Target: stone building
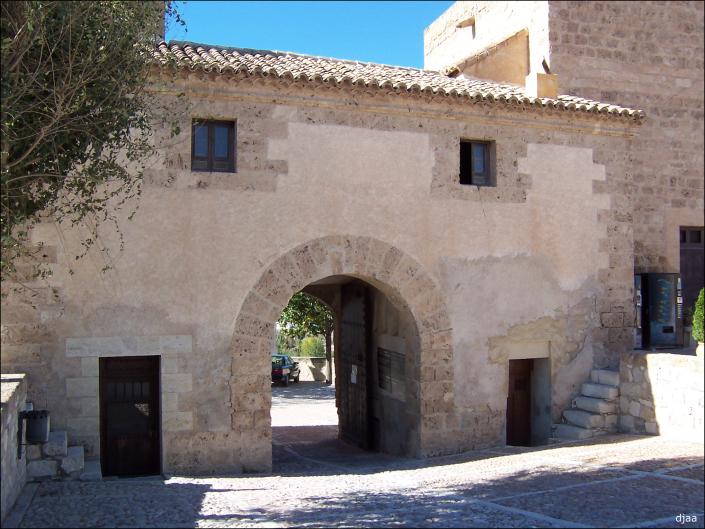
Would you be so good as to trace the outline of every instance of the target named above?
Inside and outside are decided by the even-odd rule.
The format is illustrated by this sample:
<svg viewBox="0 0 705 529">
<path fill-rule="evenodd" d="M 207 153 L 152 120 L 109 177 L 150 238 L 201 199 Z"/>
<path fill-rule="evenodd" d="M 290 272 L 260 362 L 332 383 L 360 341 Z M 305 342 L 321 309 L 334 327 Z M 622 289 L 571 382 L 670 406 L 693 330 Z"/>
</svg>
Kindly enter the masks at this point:
<svg viewBox="0 0 705 529">
<path fill-rule="evenodd" d="M 666 7 L 657 4 L 594 2 L 469 2 L 455 4 L 425 31 L 426 71 L 268 51 L 172 42 L 155 50 L 151 89 L 167 102 L 185 100 L 180 136 L 169 143 L 147 171 L 137 216 L 121 224 L 126 248 L 111 261 L 98 250 L 74 262 L 81 234 L 44 223 L 32 233 L 34 243 L 43 242 L 54 272 L 35 311 L 11 293 L 3 303 L 2 371 L 28 373 L 28 399 L 51 410 L 52 426 L 67 430 L 70 443 L 84 445 L 88 459 L 104 456 L 103 472 L 121 473 L 104 460 L 111 433 L 105 427 L 106 413 L 129 414 L 144 438 L 109 447 L 112 455 L 140 447 L 153 471 L 194 473 L 266 471 L 272 467 L 270 361 L 275 321 L 293 293 L 305 290 L 336 309 L 336 388 L 341 437 L 365 448 L 419 458 L 502 444 L 528 427 L 530 443 L 543 443 L 594 368 L 615 368 L 633 340 L 633 276 L 636 271 L 679 271 L 679 227 L 702 228 L 703 204 L 703 6 L 695 2 Z M 514 406 L 523 406 L 529 425 L 515 423 Z M 152 406 L 132 406 L 139 395 Z"/>
</svg>

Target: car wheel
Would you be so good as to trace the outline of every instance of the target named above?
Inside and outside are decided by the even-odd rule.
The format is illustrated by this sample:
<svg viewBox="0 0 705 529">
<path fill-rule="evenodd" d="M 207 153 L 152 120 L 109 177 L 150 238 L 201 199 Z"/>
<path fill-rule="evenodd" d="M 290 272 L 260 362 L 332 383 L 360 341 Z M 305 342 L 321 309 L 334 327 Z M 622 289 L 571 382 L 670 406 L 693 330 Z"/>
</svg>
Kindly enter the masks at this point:
<svg viewBox="0 0 705 529">
<path fill-rule="evenodd" d="M 295 376 L 293 380 L 294 380 L 295 383 L 298 383 L 299 381 L 299 379 L 300 375 L 296 375 L 298 376 Z"/>
</svg>

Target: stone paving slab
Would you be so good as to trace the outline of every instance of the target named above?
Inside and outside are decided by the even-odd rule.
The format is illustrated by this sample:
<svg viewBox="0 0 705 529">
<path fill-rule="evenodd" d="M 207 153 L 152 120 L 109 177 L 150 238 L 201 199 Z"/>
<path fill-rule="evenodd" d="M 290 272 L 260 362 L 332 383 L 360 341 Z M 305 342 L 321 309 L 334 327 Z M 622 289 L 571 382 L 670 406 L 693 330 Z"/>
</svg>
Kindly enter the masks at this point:
<svg viewBox="0 0 705 529">
<path fill-rule="evenodd" d="M 291 430 L 285 443 L 274 443 L 275 474 L 202 478 L 176 477 L 164 480 L 118 480 L 95 482 L 52 482 L 40 484 L 24 515 L 16 516 L 19 527 L 476 527 L 576 527 L 597 526 L 703 527 L 703 444 L 679 443 L 656 437 L 614 436 L 603 440 L 525 449 L 505 447 L 425 460 L 411 460 L 365 453 L 346 462 L 345 454 L 355 456 L 357 449 L 333 442 L 329 429 L 321 429 L 320 450 L 310 430 L 298 444 Z M 678 514 L 699 515 L 695 522 L 677 523 Z M 684 466 L 683 461 L 698 461 Z"/>
<path fill-rule="evenodd" d="M 671 470 L 665 473 L 667 475 L 680 477 L 690 479 L 697 480 L 701 482 L 705 482 L 705 468 L 702 464 L 694 467 L 678 470 Z"/>
<path fill-rule="evenodd" d="M 502 505 L 521 509 L 572 522 L 597 526 L 609 526 L 632 525 L 669 517 L 682 513 L 697 513 L 703 511 L 703 485 L 647 476 L 627 476 L 619 480 L 592 483 L 588 486 L 563 490 L 556 490 L 498 501 Z"/>
</svg>

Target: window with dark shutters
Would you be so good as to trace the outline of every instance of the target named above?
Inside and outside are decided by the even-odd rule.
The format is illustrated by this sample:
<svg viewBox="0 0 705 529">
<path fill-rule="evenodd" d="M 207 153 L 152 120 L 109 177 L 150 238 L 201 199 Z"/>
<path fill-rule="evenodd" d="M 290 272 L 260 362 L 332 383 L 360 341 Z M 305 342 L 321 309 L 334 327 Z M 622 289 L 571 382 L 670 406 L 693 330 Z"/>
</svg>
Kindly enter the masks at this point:
<svg viewBox="0 0 705 529">
<path fill-rule="evenodd" d="M 231 121 L 197 120 L 192 121 L 192 136 L 191 167 L 192 171 L 227 172 L 236 172 L 235 158 L 236 154 L 236 133 L 235 122 Z"/>
<path fill-rule="evenodd" d="M 494 173 L 494 151 L 492 142 L 467 140 L 460 140 L 460 184 L 465 185 L 490 186 L 495 185 L 493 177 Z"/>
</svg>

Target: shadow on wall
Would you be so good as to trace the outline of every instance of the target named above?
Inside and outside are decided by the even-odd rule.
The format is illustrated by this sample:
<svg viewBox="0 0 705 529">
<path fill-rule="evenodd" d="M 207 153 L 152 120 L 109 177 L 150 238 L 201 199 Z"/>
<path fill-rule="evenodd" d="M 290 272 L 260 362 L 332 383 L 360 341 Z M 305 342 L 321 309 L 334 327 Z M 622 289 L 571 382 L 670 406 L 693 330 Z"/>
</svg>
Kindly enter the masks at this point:
<svg viewBox="0 0 705 529">
<path fill-rule="evenodd" d="M 300 380 L 305 381 L 320 381 L 324 382 L 326 379 L 326 368 L 327 362 L 325 357 L 304 357 L 294 356 L 292 360 L 299 362 L 299 367 L 301 371 L 300 376 Z M 332 368 L 331 372 L 334 373 L 334 363 L 332 362 Z"/>
<path fill-rule="evenodd" d="M 336 486 L 324 479 L 312 489 L 285 486 L 278 480 L 242 477 L 219 481 L 205 479 L 201 482 L 119 480 L 93 483 L 43 483 L 21 523 L 26 527 L 165 526 L 256 526 L 261 524 L 334 526 L 343 522 L 346 526 L 478 527 L 545 526 L 562 526 L 559 521 L 604 526 L 610 526 L 668 519 L 679 514 L 703 513 L 702 476 L 702 457 L 640 459 L 634 462 L 605 459 L 602 465 L 588 465 L 591 455 L 583 454 L 583 461 L 566 461 L 562 466 L 559 460 L 528 458 L 524 461 L 502 459 L 523 450 L 507 450 L 505 454 L 474 453 L 454 462 L 491 460 L 492 471 L 485 465 L 477 468 L 477 476 L 445 471 L 441 467 L 420 487 L 418 478 L 407 479 L 387 473 L 384 483 L 375 486 L 376 481 L 361 483 L 358 470 L 334 477 Z M 683 467 L 698 465 L 699 476 L 683 475 Z M 438 466 L 436 462 L 417 461 L 415 468 Z M 685 479 L 664 477 L 668 473 Z M 455 482 L 443 478 L 452 475 Z M 697 524 L 703 526 L 701 514 Z M 396 467 L 385 470 L 403 470 Z"/>
</svg>

